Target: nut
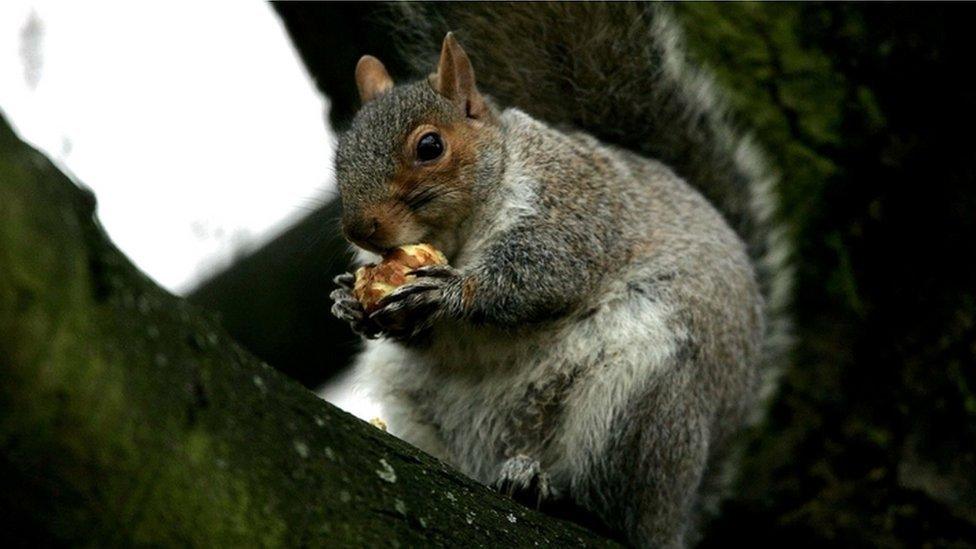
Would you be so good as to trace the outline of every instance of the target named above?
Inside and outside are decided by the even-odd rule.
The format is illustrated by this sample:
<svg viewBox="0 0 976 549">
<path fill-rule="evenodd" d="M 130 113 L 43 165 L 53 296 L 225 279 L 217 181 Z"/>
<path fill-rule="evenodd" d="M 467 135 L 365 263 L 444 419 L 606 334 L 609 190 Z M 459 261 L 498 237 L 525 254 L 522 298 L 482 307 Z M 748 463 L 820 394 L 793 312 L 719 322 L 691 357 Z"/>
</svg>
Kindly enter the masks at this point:
<svg viewBox="0 0 976 549">
<path fill-rule="evenodd" d="M 407 273 L 421 267 L 447 264 L 447 260 L 439 250 L 427 244 L 413 244 L 395 248 L 385 255 L 379 264 L 360 267 L 356 272 L 353 294 L 360 302 L 367 313 L 371 313 L 377 309 L 378 302 L 397 288 L 416 279 L 416 277 Z"/>
</svg>

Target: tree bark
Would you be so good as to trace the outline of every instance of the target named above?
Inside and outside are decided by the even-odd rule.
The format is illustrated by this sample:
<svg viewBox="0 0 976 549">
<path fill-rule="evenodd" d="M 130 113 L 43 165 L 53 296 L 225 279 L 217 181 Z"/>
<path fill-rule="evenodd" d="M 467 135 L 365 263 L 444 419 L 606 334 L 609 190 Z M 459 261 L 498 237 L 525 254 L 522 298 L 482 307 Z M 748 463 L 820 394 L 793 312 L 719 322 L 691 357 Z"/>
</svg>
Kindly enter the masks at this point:
<svg viewBox="0 0 976 549">
<path fill-rule="evenodd" d="M 109 242 L 94 216 L 95 198 L 75 185 L 38 152 L 22 143 L 0 118 L 0 505 L 4 537 L 21 544 L 248 546 L 506 545 L 601 546 L 611 543 L 581 528 L 525 508 L 458 474 L 435 459 L 324 402 L 240 348 L 211 317 L 159 288 L 140 272 Z"/>
</svg>

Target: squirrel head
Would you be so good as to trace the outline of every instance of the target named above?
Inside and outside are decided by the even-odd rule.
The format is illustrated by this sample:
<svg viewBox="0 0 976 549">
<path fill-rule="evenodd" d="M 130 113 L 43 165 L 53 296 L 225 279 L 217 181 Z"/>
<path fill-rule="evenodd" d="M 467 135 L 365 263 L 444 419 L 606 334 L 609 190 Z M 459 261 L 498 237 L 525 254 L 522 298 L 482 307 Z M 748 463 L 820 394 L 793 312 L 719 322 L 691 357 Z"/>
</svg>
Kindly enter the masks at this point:
<svg viewBox="0 0 976 549">
<path fill-rule="evenodd" d="M 426 79 L 397 87 L 381 62 L 373 56 L 363 56 L 358 63 L 355 74 L 362 104 L 347 132 L 340 136 L 336 157 L 336 172 L 343 213 L 342 224 L 344 235 L 357 246 L 378 253 L 406 244 L 428 242 L 450 255 L 456 250 L 458 235 L 489 182 L 499 178 L 501 134 L 496 111 L 478 91 L 472 66 L 468 57 L 452 34 L 445 37 L 436 72 Z"/>
</svg>

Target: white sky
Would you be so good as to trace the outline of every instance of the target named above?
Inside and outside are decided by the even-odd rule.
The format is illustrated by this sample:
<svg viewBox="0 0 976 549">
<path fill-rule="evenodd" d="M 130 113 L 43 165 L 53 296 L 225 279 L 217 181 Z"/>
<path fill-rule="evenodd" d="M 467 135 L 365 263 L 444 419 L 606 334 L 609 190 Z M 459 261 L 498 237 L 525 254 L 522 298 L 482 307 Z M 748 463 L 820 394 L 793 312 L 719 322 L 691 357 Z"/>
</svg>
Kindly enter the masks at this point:
<svg viewBox="0 0 976 549">
<path fill-rule="evenodd" d="M 95 190 L 99 200 L 99 217 L 112 237 L 137 265 L 165 287 L 180 294 L 192 288 L 209 269 L 260 241 L 329 196 L 333 136 L 324 119 L 324 101 L 314 88 L 271 7 L 263 2 L 146 3 L 142 2 L 28 2 L 0 1 L 0 105 L 23 137 L 40 147 Z M 36 89 L 28 85 L 21 53 L 23 29 L 33 10 L 40 21 L 40 69 Z"/>
<path fill-rule="evenodd" d="M 325 120 L 325 101 L 314 87 L 277 16 L 265 1 L 156 2 L 50 1 L 0 0 L 0 110 L 23 137 L 96 192 L 99 218 L 116 244 L 147 274 L 174 293 L 185 294 L 214 269 L 229 264 L 234 256 L 259 246 L 330 197 L 334 186 L 331 175 L 334 135 Z M 334 387 L 327 390 L 331 400 L 364 418 L 375 416 L 377 407 L 352 392 Z M 24 43 L 41 53 L 25 65 Z"/>
</svg>

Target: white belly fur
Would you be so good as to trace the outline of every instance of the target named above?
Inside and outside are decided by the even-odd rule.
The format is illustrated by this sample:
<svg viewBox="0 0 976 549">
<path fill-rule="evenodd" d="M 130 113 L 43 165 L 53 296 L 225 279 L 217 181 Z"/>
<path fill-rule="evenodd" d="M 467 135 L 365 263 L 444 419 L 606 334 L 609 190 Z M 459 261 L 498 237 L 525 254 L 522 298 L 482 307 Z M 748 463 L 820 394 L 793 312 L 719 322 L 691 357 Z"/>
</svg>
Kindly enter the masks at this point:
<svg viewBox="0 0 976 549">
<path fill-rule="evenodd" d="M 558 491 L 578 482 L 589 469 L 588 458 L 602 455 L 615 406 L 621 406 L 657 372 L 670 365 L 681 337 L 668 322 L 669 312 L 662 304 L 627 295 L 622 281 L 611 287 L 595 305 L 597 312 L 587 318 L 516 336 L 491 329 L 459 326 L 440 328 L 431 347 L 415 351 L 385 340 L 370 341 L 357 361 L 358 379 L 383 406 L 384 416 L 392 433 L 459 468 L 463 472 L 487 484 L 494 481 L 501 463 L 499 452 L 504 442 L 513 438 L 511 418 L 524 411 L 526 388 L 576 371 L 576 379 L 566 395 L 558 424 L 550 426 L 547 443 L 525 450 L 544 465 Z"/>
</svg>

